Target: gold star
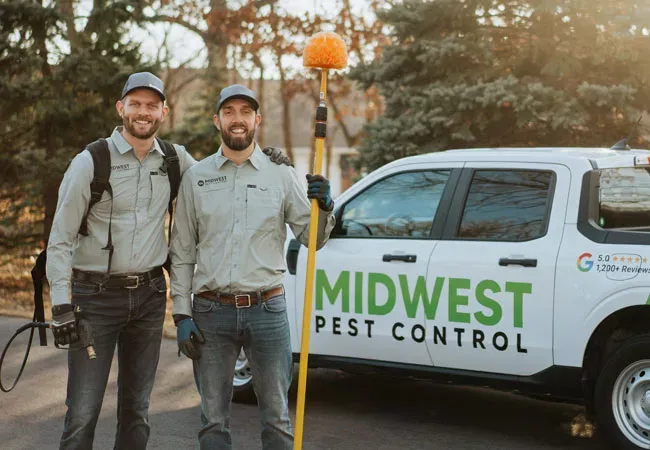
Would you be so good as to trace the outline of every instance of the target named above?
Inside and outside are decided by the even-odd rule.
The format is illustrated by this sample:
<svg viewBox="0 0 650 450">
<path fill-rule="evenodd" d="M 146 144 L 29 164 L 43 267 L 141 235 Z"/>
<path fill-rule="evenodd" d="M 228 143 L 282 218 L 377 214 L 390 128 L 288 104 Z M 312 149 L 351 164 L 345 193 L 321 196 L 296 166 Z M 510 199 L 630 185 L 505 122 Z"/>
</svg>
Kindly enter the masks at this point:
<svg viewBox="0 0 650 450">
<path fill-rule="evenodd" d="M 618 257 L 614 256 L 613 259 L 614 262 L 618 261 Z"/>
<path fill-rule="evenodd" d="M 640 258 L 636 257 L 638 258 L 635 258 L 635 262 L 638 263 L 640 262 Z"/>
<path fill-rule="evenodd" d="M 628 262 L 631 263 L 632 262 L 632 258 L 630 257 L 628 257 Z"/>
<path fill-rule="evenodd" d="M 643 259 L 644 264 L 645 263 L 647 262 L 647 258 L 645 256 Z"/>
</svg>

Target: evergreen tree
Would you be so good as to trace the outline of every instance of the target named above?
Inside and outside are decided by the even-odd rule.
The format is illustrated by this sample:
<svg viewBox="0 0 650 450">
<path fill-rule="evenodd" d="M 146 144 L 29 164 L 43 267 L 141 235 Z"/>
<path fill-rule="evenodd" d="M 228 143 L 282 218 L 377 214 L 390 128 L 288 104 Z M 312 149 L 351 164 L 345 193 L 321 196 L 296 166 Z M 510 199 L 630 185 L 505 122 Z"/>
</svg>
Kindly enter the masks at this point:
<svg viewBox="0 0 650 450">
<path fill-rule="evenodd" d="M 629 134 L 650 99 L 649 76 L 650 37 L 645 27 L 650 21 L 650 10 L 645 2 L 594 0 L 446 0 L 424 1 L 405 0 L 380 14 L 380 18 L 392 27 L 391 44 L 384 48 L 382 56 L 369 66 L 358 65 L 350 75 L 365 88 L 375 85 L 385 98 L 385 112 L 379 119 L 366 127 L 366 137 L 359 148 L 362 167 L 372 169 L 404 156 L 453 148 L 511 146 L 591 146 L 608 147 Z M 637 132 L 636 147 L 644 143 Z"/>
<path fill-rule="evenodd" d="M 42 219 L 43 228 L 22 227 L 18 236 L 12 235 L 10 241 L 0 239 L 0 245 L 5 246 L 22 242 L 47 240 L 56 204 L 58 186 L 68 161 L 88 143 L 109 134 L 119 119 L 115 110 L 115 103 L 129 74 L 137 70 L 153 70 L 142 66 L 137 46 L 126 41 L 125 36 L 138 1 L 96 1 L 82 28 L 74 14 L 75 2 L 51 2 L 10 0 L 0 4 L 0 129 L 0 171 L 0 202 L 4 194 L 6 201 L 0 204 L 4 225 L 8 227 L 15 223 L 28 206 Z"/>
</svg>

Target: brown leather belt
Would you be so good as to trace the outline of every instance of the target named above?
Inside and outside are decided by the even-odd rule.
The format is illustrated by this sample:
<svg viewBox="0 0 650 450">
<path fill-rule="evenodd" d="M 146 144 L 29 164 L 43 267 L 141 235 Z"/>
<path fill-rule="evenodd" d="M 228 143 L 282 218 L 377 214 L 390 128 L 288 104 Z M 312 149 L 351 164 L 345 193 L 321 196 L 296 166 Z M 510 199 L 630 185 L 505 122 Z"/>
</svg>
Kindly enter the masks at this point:
<svg viewBox="0 0 650 450">
<path fill-rule="evenodd" d="M 206 299 L 228 305 L 233 305 L 239 308 L 247 308 L 256 305 L 260 302 L 263 303 L 268 300 L 284 293 L 283 285 L 268 289 L 269 290 L 246 292 L 233 294 L 229 293 L 224 293 L 213 291 L 204 291 L 197 294 L 199 296 Z"/>
<path fill-rule="evenodd" d="M 153 279 L 157 278 L 164 275 L 162 267 L 158 267 L 146 272 L 135 274 L 129 274 L 111 275 L 106 279 L 106 274 L 97 272 L 89 272 L 73 269 L 72 274 L 72 280 L 90 283 L 102 286 L 104 288 L 124 288 L 131 289 L 136 288 L 140 285 L 148 283 Z"/>
</svg>

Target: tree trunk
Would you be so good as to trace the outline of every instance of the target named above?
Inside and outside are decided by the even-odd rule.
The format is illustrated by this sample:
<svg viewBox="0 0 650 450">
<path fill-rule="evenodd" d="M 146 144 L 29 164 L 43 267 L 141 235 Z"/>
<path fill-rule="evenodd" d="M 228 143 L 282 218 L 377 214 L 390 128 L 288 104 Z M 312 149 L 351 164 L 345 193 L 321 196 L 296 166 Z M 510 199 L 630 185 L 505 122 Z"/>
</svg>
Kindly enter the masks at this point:
<svg viewBox="0 0 650 450">
<path fill-rule="evenodd" d="M 210 42 L 205 42 L 208 50 L 208 66 L 205 73 L 206 77 L 206 91 L 207 99 L 216 105 L 216 102 L 220 91 L 228 82 L 227 55 L 226 49 L 227 45 L 225 37 L 217 34 L 211 34 Z"/>
<path fill-rule="evenodd" d="M 166 103 L 169 109 L 169 112 L 167 118 L 168 129 L 172 132 L 175 128 L 176 115 L 175 106 L 175 101 L 173 100 L 169 97 L 167 97 L 167 99 Z"/>
<path fill-rule="evenodd" d="M 206 70 L 206 85 L 205 99 L 208 104 L 210 111 L 214 111 L 220 90 L 228 83 L 228 70 L 227 66 L 228 56 L 228 39 L 222 27 L 221 18 L 226 16 L 228 9 L 227 0 L 210 0 L 210 10 L 206 18 L 208 29 L 202 36 L 207 49 L 207 54 L 208 66 Z"/>
<path fill-rule="evenodd" d="M 52 226 L 58 198 L 58 191 L 60 180 L 54 179 L 49 175 L 46 175 L 46 181 L 43 186 L 43 199 L 45 216 L 44 218 L 43 241 L 45 246 L 47 244 Z M 56 146 L 53 132 L 51 131 L 48 122 L 43 125 L 47 127 L 45 143 L 46 159 L 53 159 L 56 152 Z"/>
<path fill-rule="evenodd" d="M 259 113 L 263 115 L 263 119 L 258 128 L 257 139 L 259 146 L 263 148 L 265 143 L 265 135 L 264 116 L 262 113 L 265 107 L 265 99 L 264 66 L 260 58 L 256 56 L 256 62 L 259 67 L 260 73 L 259 79 L 257 85 L 257 96 L 260 107 Z"/>
<path fill-rule="evenodd" d="M 291 102 L 291 98 L 287 90 L 286 74 L 280 60 L 281 54 L 276 54 L 280 76 L 280 89 L 282 108 L 282 128 L 285 151 L 288 157 L 294 162 L 294 156 L 291 129 L 291 116 L 290 112 Z"/>
<path fill-rule="evenodd" d="M 44 207 L 43 240 L 44 245 L 47 245 L 57 204 L 57 197 L 59 180 L 55 179 L 48 172 L 45 176 L 43 185 L 42 198 Z M 46 34 L 47 28 L 45 23 L 40 27 L 35 29 L 35 40 L 41 62 L 41 73 L 44 80 L 49 80 L 52 76 L 52 71 L 48 61 L 48 52 L 46 44 Z M 56 156 L 56 144 L 54 132 L 50 123 L 49 119 L 46 118 L 42 125 L 42 139 L 45 149 L 45 156 L 46 160 L 54 160 Z M 43 8 L 43 0 L 39 3 Z"/>
</svg>

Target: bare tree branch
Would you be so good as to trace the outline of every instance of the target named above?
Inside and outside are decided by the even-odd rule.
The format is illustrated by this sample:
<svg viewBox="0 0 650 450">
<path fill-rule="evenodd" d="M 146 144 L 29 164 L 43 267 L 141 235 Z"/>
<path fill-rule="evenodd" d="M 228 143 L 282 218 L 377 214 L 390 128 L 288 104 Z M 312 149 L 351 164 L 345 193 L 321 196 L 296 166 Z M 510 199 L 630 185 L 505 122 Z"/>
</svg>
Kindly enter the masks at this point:
<svg viewBox="0 0 650 450">
<path fill-rule="evenodd" d="M 155 15 L 153 16 L 147 16 L 146 20 L 153 23 L 157 22 L 161 22 L 179 25 L 195 33 L 205 40 L 208 36 L 206 31 L 202 30 L 196 26 L 185 20 L 181 18 L 174 17 L 163 15 Z"/>
</svg>

